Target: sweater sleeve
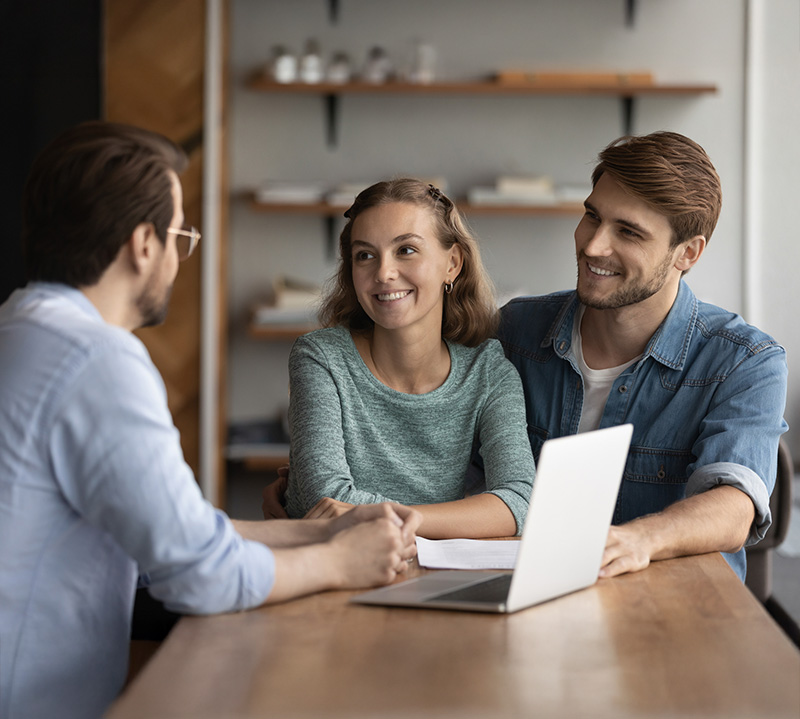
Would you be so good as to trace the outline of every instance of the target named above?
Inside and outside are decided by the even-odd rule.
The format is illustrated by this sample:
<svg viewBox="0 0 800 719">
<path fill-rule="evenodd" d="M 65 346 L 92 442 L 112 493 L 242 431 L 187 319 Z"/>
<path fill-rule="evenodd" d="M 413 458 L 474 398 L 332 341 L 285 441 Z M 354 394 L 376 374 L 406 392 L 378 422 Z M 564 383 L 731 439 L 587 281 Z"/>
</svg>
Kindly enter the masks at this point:
<svg viewBox="0 0 800 719">
<path fill-rule="evenodd" d="M 291 441 L 288 486 L 286 494 L 287 513 L 294 518 L 303 517 L 321 498 L 328 497 L 353 504 L 367 504 L 393 500 L 382 495 L 357 489 L 347 460 L 342 419 L 342 406 L 339 387 L 329 359 L 324 350 L 312 337 L 304 336 L 296 341 L 290 354 L 289 363 L 290 387 L 289 424 Z"/>
<path fill-rule="evenodd" d="M 527 512 L 535 474 L 535 466 L 527 434 L 524 398 L 521 381 L 514 367 L 502 356 L 497 368 L 498 380 L 488 399 L 480 418 L 479 431 L 480 451 L 485 469 L 486 491 L 500 497 L 510 509 L 516 521 L 518 536 L 522 531 Z"/>
</svg>

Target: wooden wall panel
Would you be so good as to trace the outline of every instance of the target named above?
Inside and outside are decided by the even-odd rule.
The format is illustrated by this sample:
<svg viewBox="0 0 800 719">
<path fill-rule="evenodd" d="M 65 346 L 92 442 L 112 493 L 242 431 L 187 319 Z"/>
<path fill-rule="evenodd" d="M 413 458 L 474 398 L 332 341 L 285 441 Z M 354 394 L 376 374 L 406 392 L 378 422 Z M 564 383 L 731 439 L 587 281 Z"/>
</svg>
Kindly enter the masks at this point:
<svg viewBox="0 0 800 719">
<path fill-rule="evenodd" d="M 181 178 L 184 191 L 184 209 L 187 223 L 200 227 L 201 213 L 205 0 L 104 0 L 105 69 L 104 94 L 106 119 L 136 125 L 160 132 L 184 147 L 190 155 L 190 166 Z M 137 333 L 146 345 L 166 384 L 170 409 L 180 433 L 186 460 L 198 473 L 201 297 L 200 252 L 182 264 L 174 287 L 169 315 L 163 326 L 142 330 Z"/>
</svg>

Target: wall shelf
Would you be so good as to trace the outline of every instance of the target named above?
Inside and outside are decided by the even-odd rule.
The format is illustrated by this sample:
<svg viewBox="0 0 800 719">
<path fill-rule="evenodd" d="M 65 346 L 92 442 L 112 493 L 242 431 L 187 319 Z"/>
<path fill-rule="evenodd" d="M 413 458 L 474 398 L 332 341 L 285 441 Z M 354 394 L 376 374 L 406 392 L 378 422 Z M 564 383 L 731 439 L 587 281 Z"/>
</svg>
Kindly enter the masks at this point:
<svg viewBox="0 0 800 719">
<path fill-rule="evenodd" d="M 397 82 L 374 84 L 363 82 L 352 82 L 344 84 L 326 83 L 311 84 L 301 83 L 282 84 L 271 81 L 259 72 L 252 75 L 247 84 L 251 90 L 261 92 L 297 94 L 408 94 L 441 95 L 455 94 L 466 95 L 593 95 L 622 97 L 645 95 L 696 95 L 717 93 L 717 86 L 709 84 L 681 84 L 627 83 L 601 84 L 592 82 L 555 84 L 549 83 L 505 84 L 490 80 L 420 84 Z"/>
<path fill-rule="evenodd" d="M 342 205 L 332 205 L 326 202 L 312 203 L 264 203 L 256 201 L 253 193 L 248 193 L 249 208 L 255 212 L 279 214 L 315 215 L 324 218 L 324 232 L 326 239 L 326 254 L 329 259 L 334 259 L 336 255 L 335 218 L 342 217 L 348 206 Z M 457 201 L 456 205 L 464 215 L 482 216 L 566 216 L 583 214 L 584 208 L 581 203 L 557 203 L 550 205 L 472 205 L 464 200 Z"/>
<path fill-rule="evenodd" d="M 511 215 L 534 216 L 559 216 L 581 214 L 584 210 L 582 203 L 562 203 L 535 205 L 510 204 L 506 205 L 472 205 L 464 200 L 455 200 L 455 204 L 464 215 Z M 255 200 L 252 193 L 249 197 L 251 210 L 264 213 L 316 215 L 324 217 L 341 217 L 348 206 L 344 205 L 332 205 L 324 202 L 307 204 L 293 203 L 278 204 L 274 203 L 262 203 Z"/>
</svg>

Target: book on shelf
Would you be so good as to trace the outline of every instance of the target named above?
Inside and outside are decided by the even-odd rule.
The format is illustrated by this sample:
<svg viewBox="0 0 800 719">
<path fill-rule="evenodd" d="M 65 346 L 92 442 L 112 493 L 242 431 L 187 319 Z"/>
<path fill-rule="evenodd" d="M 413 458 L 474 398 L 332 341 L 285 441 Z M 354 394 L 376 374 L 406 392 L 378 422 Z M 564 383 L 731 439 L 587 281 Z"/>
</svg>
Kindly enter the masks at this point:
<svg viewBox="0 0 800 719">
<path fill-rule="evenodd" d="M 322 202 L 326 189 L 325 184 L 314 182 L 265 181 L 255 189 L 254 196 L 255 201 L 262 204 L 313 204 Z"/>
<path fill-rule="evenodd" d="M 592 188 L 590 184 L 579 184 L 561 184 L 556 186 L 555 190 L 556 198 L 559 203 L 570 204 L 577 204 L 581 205 L 592 192 Z"/>
<path fill-rule="evenodd" d="M 281 325 L 315 325 L 317 320 L 317 313 L 321 290 L 319 286 L 313 283 L 283 276 L 277 276 L 272 283 L 272 300 L 268 303 L 259 303 L 252 308 L 251 317 L 251 324 L 258 326 Z"/>
<path fill-rule="evenodd" d="M 330 189 L 325 196 L 325 202 L 331 206 L 348 208 L 352 205 L 357 195 L 363 190 L 373 184 L 372 182 L 342 182 Z"/>
<path fill-rule="evenodd" d="M 653 85 L 653 74 L 648 71 L 631 71 L 627 72 L 609 71 L 596 71 L 578 70 L 574 71 L 528 70 L 516 70 L 506 69 L 495 73 L 495 81 L 499 84 L 511 86 L 532 86 L 555 87 L 583 86 L 596 87 L 607 87 L 635 85 Z"/>
<path fill-rule="evenodd" d="M 490 205 L 495 206 L 540 206 L 553 205 L 557 202 L 552 178 L 545 175 L 539 176 L 498 176 L 493 186 L 476 186 L 469 189 L 467 193 L 467 198 L 469 203 L 476 206 Z"/>
<path fill-rule="evenodd" d="M 515 176 L 502 175 L 496 178 L 494 185 L 476 186 L 469 189 L 467 193 L 467 200 L 472 206 L 545 207 L 561 204 L 581 204 L 591 192 L 591 186 L 580 184 L 555 184 L 550 176 L 545 175 Z"/>
</svg>

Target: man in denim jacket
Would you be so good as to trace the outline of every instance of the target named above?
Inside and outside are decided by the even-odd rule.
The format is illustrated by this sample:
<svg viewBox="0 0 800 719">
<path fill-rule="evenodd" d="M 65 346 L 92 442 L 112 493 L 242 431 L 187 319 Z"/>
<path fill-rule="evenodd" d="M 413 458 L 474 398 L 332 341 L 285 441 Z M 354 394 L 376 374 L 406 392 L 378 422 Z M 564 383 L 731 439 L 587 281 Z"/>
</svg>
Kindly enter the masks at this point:
<svg viewBox="0 0 800 719">
<path fill-rule="evenodd" d="M 644 569 L 651 561 L 719 550 L 742 580 L 746 569 L 744 547 L 762 539 L 770 523 L 769 497 L 775 482 L 779 436 L 788 429 L 784 419 L 787 371 L 784 349 L 765 333 L 745 323 L 742 317 L 698 300 L 681 277 L 700 259 L 716 224 L 721 206 L 720 180 L 702 147 L 677 133 L 660 132 L 646 136 L 621 138 L 602 151 L 592 177 L 593 188 L 575 234 L 578 271 L 577 290 L 514 300 L 504 307 L 500 337 L 506 352 L 521 374 L 526 395 L 529 438 L 536 458 L 545 439 L 631 422 L 635 431 L 600 573 L 603 577 Z"/>
</svg>

